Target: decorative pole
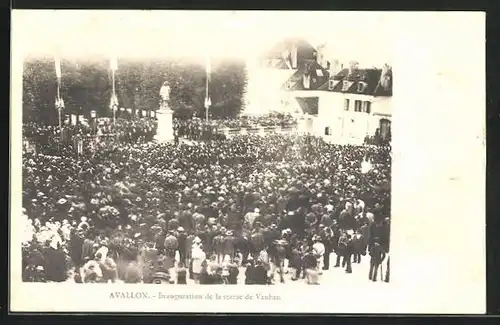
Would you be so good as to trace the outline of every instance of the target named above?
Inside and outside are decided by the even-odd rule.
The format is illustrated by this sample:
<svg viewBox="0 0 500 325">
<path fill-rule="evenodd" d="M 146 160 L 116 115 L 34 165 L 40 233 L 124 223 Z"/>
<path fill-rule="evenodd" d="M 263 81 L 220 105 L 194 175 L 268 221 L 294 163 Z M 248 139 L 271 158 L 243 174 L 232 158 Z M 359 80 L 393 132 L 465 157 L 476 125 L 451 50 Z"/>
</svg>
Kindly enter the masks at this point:
<svg viewBox="0 0 500 325">
<path fill-rule="evenodd" d="M 209 94 L 209 87 L 211 75 L 211 64 L 210 57 L 208 57 L 206 63 L 206 81 L 205 100 L 205 104 L 206 121 L 208 124 L 209 120 L 209 108 L 211 105 L 211 100 Z"/>
<path fill-rule="evenodd" d="M 57 90 L 55 102 L 55 106 L 58 112 L 58 121 L 61 141 L 63 140 L 62 123 L 62 111 L 64 108 L 64 102 L 62 98 L 60 93 L 61 81 L 61 64 L 60 60 L 57 56 L 55 59 L 55 65 L 57 80 Z"/>
<path fill-rule="evenodd" d="M 118 108 L 118 100 L 116 95 L 115 74 L 115 73 L 118 68 L 117 58 L 113 57 L 110 61 L 110 67 L 112 75 L 111 74 L 112 80 L 112 92 L 110 106 L 113 112 L 113 122 L 115 129 L 115 133 L 116 131 L 116 111 Z"/>
</svg>

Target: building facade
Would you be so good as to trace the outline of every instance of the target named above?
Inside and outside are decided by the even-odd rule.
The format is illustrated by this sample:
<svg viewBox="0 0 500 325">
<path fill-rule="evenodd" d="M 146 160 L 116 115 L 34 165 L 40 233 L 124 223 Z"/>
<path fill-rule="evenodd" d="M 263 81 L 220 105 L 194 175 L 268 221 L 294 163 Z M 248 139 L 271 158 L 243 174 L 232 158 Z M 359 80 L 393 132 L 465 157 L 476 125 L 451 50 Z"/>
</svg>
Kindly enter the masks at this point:
<svg viewBox="0 0 500 325">
<path fill-rule="evenodd" d="M 357 62 L 343 64 L 336 60 L 327 46 L 321 45 L 316 48 L 303 40 L 289 39 L 276 45 L 256 61 L 247 62 L 248 81 L 245 102 L 245 114 L 263 114 L 274 112 L 295 114 L 298 119 L 298 132 L 323 136 L 328 142 L 361 144 L 367 136 L 376 136 L 386 140 L 391 137 L 390 127 L 392 118 L 392 68 L 386 64 L 383 68 L 360 69 Z"/>
<path fill-rule="evenodd" d="M 386 65 L 381 69 L 359 69 L 356 63 L 352 63 L 349 68 L 344 69 L 319 88 L 321 92 L 318 116 L 315 120 L 314 133 L 336 142 L 362 143 L 367 136 L 376 136 L 386 140 L 391 137 L 392 104 L 392 68 Z"/>
</svg>

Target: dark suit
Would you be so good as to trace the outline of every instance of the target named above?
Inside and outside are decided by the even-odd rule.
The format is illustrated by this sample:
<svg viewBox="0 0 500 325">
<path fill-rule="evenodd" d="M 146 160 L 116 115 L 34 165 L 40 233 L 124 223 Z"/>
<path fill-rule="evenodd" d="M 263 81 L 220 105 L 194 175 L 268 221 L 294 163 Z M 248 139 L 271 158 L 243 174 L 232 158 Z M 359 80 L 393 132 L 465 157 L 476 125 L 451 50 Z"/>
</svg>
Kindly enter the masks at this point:
<svg viewBox="0 0 500 325">
<path fill-rule="evenodd" d="M 375 282 L 377 279 L 378 270 L 381 264 L 385 257 L 385 253 L 383 248 L 380 244 L 376 243 L 371 247 L 370 254 L 371 258 L 370 260 L 370 264 L 369 279 Z"/>
</svg>

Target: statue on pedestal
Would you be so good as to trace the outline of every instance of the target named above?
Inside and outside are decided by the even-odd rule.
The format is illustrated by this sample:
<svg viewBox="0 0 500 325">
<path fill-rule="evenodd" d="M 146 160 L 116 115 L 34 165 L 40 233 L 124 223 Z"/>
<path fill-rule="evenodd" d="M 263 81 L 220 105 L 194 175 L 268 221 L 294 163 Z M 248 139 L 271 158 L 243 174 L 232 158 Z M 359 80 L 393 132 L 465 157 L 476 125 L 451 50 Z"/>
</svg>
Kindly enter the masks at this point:
<svg viewBox="0 0 500 325">
<path fill-rule="evenodd" d="M 170 94 L 170 88 L 167 81 L 165 81 L 162 86 L 160 90 L 160 97 L 161 97 L 159 110 L 158 110 L 156 115 L 157 119 L 157 132 L 154 138 L 159 142 L 169 142 L 174 139 L 173 128 L 173 113 L 169 106 Z"/>
<path fill-rule="evenodd" d="M 168 86 L 168 81 L 165 81 L 162 86 L 160 90 L 160 95 L 161 99 L 160 104 L 160 109 L 168 109 L 169 106 L 170 94 L 171 89 L 169 85 Z"/>
</svg>

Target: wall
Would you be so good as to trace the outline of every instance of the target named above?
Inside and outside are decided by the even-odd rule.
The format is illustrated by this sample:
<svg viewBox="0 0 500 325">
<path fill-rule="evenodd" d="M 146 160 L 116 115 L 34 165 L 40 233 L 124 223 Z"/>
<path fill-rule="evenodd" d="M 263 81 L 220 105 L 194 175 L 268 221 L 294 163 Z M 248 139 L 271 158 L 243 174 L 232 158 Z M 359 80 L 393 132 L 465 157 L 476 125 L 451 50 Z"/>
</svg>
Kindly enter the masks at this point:
<svg viewBox="0 0 500 325">
<path fill-rule="evenodd" d="M 372 114 L 381 115 L 386 115 L 391 116 L 392 114 L 392 97 L 373 97 L 372 102 Z"/>
<path fill-rule="evenodd" d="M 369 131 L 368 131 L 370 135 L 374 135 L 376 130 L 380 125 L 380 120 L 384 118 L 392 121 L 392 97 L 373 97 L 372 103 L 371 116 L 369 126 Z"/>
<path fill-rule="evenodd" d="M 352 94 L 346 94 L 323 91 L 319 96 L 319 113 L 314 122 L 314 126 L 315 134 L 323 137 L 329 141 L 340 143 L 362 143 L 366 135 L 374 135 L 377 128 L 379 127 L 380 119 L 385 118 L 391 120 L 391 97 L 376 97 L 364 95 Z M 371 113 L 357 112 L 354 111 L 355 100 L 367 101 L 371 101 Z M 349 111 L 344 111 L 345 99 L 349 99 Z M 330 135 L 326 137 L 325 132 L 326 127 L 330 127 Z"/>
</svg>

